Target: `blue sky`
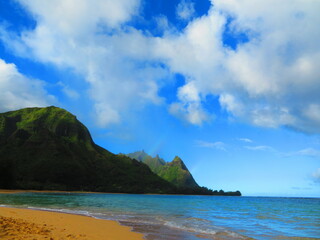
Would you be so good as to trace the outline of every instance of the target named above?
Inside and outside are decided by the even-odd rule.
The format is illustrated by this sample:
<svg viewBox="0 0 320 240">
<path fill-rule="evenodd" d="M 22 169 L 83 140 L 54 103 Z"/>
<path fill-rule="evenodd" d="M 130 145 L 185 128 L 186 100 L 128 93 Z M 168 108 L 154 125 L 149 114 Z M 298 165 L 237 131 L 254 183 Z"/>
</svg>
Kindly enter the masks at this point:
<svg viewBox="0 0 320 240">
<path fill-rule="evenodd" d="M 214 189 L 241 190 L 244 195 L 320 197 L 320 58 L 319 1 L 315 0 L 267 0 L 258 1 L 250 0 L 196 0 L 120 0 L 116 1 L 94 0 L 57 0 L 53 1 L 31 0 L 0 0 L 0 112 L 27 107 L 55 105 L 66 109 L 76 115 L 89 129 L 96 143 L 115 153 L 127 153 L 143 149 L 151 155 L 158 154 L 169 162 L 177 155 L 182 158 L 199 184 Z"/>
</svg>

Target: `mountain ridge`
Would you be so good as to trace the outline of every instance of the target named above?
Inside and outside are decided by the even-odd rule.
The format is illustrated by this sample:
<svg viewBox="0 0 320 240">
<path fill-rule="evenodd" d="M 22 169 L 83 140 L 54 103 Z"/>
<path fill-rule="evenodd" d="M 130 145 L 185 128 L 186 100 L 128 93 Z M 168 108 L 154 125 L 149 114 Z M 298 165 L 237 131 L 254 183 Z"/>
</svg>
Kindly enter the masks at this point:
<svg viewBox="0 0 320 240">
<path fill-rule="evenodd" d="M 153 172 L 164 179 L 172 183 L 179 188 L 197 188 L 200 186 L 196 182 L 185 164 L 180 157 L 176 156 L 171 162 L 167 162 L 161 158 L 157 155 L 153 157 L 147 154 L 143 151 L 137 151 L 133 153 L 125 154 L 132 158 L 142 162 L 148 165 Z"/>
<path fill-rule="evenodd" d="M 156 174 L 144 163 L 139 160 L 135 160 L 122 154 L 117 155 L 95 144 L 88 129 L 71 113 L 61 108 L 52 106 L 44 108 L 26 108 L 0 114 L 0 188 L 7 189 L 54 190 L 133 193 L 188 194 L 227 195 L 223 192 L 213 191 L 203 187 L 189 188 L 178 184 L 171 179 L 171 182 Z M 155 164 L 151 167 L 165 171 L 159 175 L 164 175 L 168 173 L 176 179 L 182 179 L 187 175 L 178 175 L 180 169 L 187 170 L 187 168 L 179 157 L 170 165 L 157 156 L 149 162 Z M 240 196 L 241 192 L 232 192 L 229 194 Z M 171 171 L 163 170 L 162 166 L 166 167 Z M 198 186 L 192 177 L 191 182 Z M 146 152 L 143 156 L 148 158 Z"/>
<path fill-rule="evenodd" d="M 181 192 L 191 194 L 208 195 L 231 196 L 241 196 L 241 191 L 235 191 L 225 192 L 222 190 L 212 190 L 205 187 L 202 187 L 197 184 L 192 175 L 183 161 L 179 156 L 175 156 L 171 162 L 167 162 L 161 158 L 157 154 L 155 158 L 149 155 L 142 150 L 127 154 L 126 155 L 132 158 L 143 162 L 149 166 L 152 171 L 165 180 L 166 180 L 176 186 Z M 154 168 L 155 165 L 161 165 L 161 167 Z"/>
</svg>

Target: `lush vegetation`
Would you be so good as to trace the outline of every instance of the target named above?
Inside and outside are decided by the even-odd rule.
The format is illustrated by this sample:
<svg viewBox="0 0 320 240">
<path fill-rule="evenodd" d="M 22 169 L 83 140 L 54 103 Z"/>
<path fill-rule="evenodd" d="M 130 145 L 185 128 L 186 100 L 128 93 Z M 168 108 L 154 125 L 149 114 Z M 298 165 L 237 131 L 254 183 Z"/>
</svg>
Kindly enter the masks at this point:
<svg viewBox="0 0 320 240">
<path fill-rule="evenodd" d="M 196 188 L 200 187 L 198 185 L 189 171 L 182 160 L 177 156 L 176 156 L 172 162 L 166 163 L 163 167 L 157 174 L 164 179 L 172 183 L 179 188 Z"/>
<path fill-rule="evenodd" d="M 161 158 L 157 155 L 156 157 L 152 157 L 143 151 L 138 151 L 133 153 L 128 154 L 126 155 L 130 157 L 144 163 L 148 165 L 152 171 L 167 181 L 173 184 L 178 188 L 189 188 L 198 187 L 198 185 L 195 181 L 187 168 L 183 162 L 179 157 L 175 157 L 173 161 L 169 163 L 167 163 Z"/>
<path fill-rule="evenodd" d="M 108 192 L 151 193 L 175 193 L 175 187 L 171 184 L 156 175 L 144 164 L 124 156 L 117 156 L 94 144 L 87 128 L 78 121 L 75 116 L 62 109 L 54 107 L 47 108 L 31 108 L 0 114 L 0 188 L 15 189 L 76 190 Z"/>
<path fill-rule="evenodd" d="M 217 192 L 204 188 L 200 188 L 196 183 L 180 158 L 168 163 L 158 157 L 156 161 L 150 159 L 144 163 L 140 159 L 136 160 L 124 155 L 116 155 L 100 147 L 94 143 L 88 130 L 75 116 L 60 108 L 54 107 L 46 108 L 28 108 L 0 114 L 0 188 L 7 189 L 61 190 L 71 190 L 109 192 L 140 193 L 166 193 L 225 195 L 227 193 Z M 150 170 L 157 171 L 158 175 Z"/>
<path fill-rule="evenodd" d="M 233 196 L 241 196 L 241 193 L 239 191 L 233 192 L 225 192 L 222 190 L 218 191 L 216 190 L 214 191 L 205 187 L 200 187 L 196 182 L 184 163 L 180 157 L 176 156 L 171 162 L 167 162 L 158 156 L 154 157 L 149 155 L 142 150 L 132 153 L 126 155 L 130 157 L 144 163 L 148 165 L 152 171 L 165 180 L 175 185 L 177 193 L 186 194 L 212 195 Z"/>
</svg>

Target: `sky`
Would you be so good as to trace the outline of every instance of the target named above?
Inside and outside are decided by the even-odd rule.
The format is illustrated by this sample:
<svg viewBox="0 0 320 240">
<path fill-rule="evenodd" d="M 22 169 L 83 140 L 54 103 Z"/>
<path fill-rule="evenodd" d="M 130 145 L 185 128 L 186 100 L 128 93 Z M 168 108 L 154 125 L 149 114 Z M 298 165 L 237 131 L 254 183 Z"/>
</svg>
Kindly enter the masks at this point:
<svg viewBox="0 0 320 240">
<path fill-rule="evenodd" d="M 320 0 L 134 0 L 0 0 L 0 113 L 27 107 L 42 107 L 54 105 L 68 110 L 87 126 L 97 144 L 114 153 L 127 153 L 143 150 L 153 156 L 158 154 L 168 162 L 177 155 L 181 157 L 198 183 L 212 189 L 231 191 L 239 190 L 246 196 L 320 197 L 320 14 Z"/>
</svg>

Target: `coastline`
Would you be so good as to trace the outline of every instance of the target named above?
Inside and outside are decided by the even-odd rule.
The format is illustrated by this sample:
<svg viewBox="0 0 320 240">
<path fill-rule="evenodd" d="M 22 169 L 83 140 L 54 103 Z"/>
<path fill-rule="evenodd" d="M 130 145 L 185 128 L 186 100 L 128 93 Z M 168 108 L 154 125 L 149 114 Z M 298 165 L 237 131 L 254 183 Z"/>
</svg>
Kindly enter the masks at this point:
<svg viewBox="0 0 320 240">
<path fill-rule="evenodd" d="M 98 194 L 106 194 L 103 192 L 97 192 L 79 191 L 69 191 L 51 190 L 12 190 L 0 189 L 0 194 L 7 194 L 24 193 L 86 193 L 93 194 L 91 193 Z M 109 193 L 107 194 L 111 194 L 113 193 Z"/>
<path fill-rule="evenodd" d="M 0 189 L 0 194 L 6 194 L 25 193 L 70 193 L 89 194 L 135 194 L 142 195 L 161 196 L 165 195 L 170 196 L 204 196 L 223 197 L 231 197 L 227 195 L 216 195 L 196 194 L 185 194 L 161 193 L 126 193 L 116 192 L 118 193 L 112 192 L 104 192 L 76 191 L 72 191 L 52 190 L 14 190 Z M 244 197 L 242 196 L 230 196 L 233 197 Z"/>
<path fill-rule="evenodd" d="M 100 219 L 105 222 L 110 220 L 128 228 L 122 231 L 140 233 L 139 239 L 175 240 L 186 239 L 194 240 L 209 239 L 231 240 L 246 239 L 260 239 L 267 240 L 272 238 L 277 239 L 319 239 L 319 229 L 315 220 L 319 218 L 318 209 L 320 199 L 280 198 L 273 198 L 253 197 L 247 198 L 229 197 L 221 198 L 202 196 L 128 194 L 99 194 L 80 192 L 60 191 L 0 190 L 0 239 L 3 239 L 4 227 L 1 223 L 5 220 L 5 224 L 12 228 L 20 229 L 22 225 L 24 229 L 32 228 L 32 222 L 19 224 L 19 220 L 24 221 L 15 214 L 12 218 L 2 219 L 3 208 L 15 210 L 26 209 L 34 213 L 38 211 L 45 213 L 84 216 L 90 219 Z M 65 239 L 96 239 L 92 238 L 80 238 L 82 233 L 76 235 L 69 233 L 63 237 L 49 237 L 45 234 L 49 229 L 43 229 L 47 223 L 41 223 L 37 231 L 43 234 L 42 238 L 30 238 L 6 237 L 5 240 L 14 239 L 25 239 L 29 240 L 48 239 L 60 240 Z M 104 237 L 99 239 L 127 239 L 129 237 L 111 238 Z M 286 226 L 285 232 L 282 227 Z M 292 221 L 288 222 L 289 217 Z"/>
<path fill-rule="evenodd" d="M 133 232 L 130 227 L 123 226 L 119 223 L 115 221 L 98 219 L 86 216 L 71 214 L 36 210 L 2 207 L 0 207 L 0 238 L 6 240 L 13 239 L 20 240 L 24 239 L 29 240 L 51 239 L 49 240 L 64 239 L 85 240 L 89 239 L 96 240 L 124 240 L 128 239 L 133 240 L 143 240 L 144 234 Z"/>
</svg>

